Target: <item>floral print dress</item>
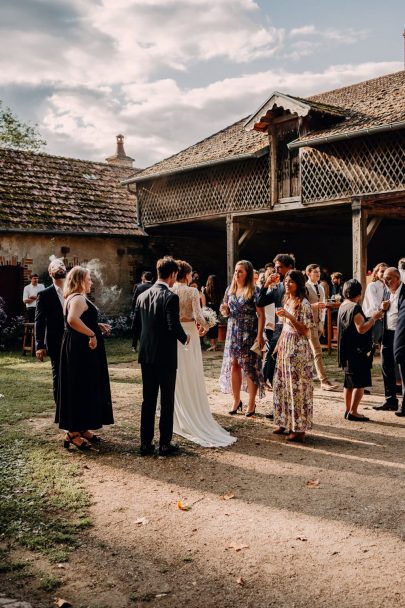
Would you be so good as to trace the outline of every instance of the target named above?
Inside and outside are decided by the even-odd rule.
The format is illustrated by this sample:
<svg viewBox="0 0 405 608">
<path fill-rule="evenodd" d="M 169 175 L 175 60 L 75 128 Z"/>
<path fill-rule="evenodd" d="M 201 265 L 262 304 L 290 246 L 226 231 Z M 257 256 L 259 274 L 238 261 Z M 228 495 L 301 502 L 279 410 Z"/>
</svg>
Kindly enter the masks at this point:
<svg viewBox="0 0 405 608">
<path fill-rule="evenodd" d="M 242 295 L 238 297 L 234 294 L 229 294 L 229 286 L 225 293 L 224 302 L 228 304 L 230 311 L 228 319 L 227 330 L 222 367 L 219 381 L 221 391 L 225 393 L 232 393 L 231 377 L 232 361 L 236 359 L 242 371 L 242 390 L 247 392 L 247 380 L 248 376 L 258 387 L 258 395 L 261 398 L 265 396 L 264 380 L 262 372 L 262 359 L 250 350 L 254 343 L 258 329 L 258 320 L 256 312 L 256 300 L 258 289 L 252 298 L 246 300 Z"/>
<path fill-rule="evenodd" d="M 288 432 L 304 432 L 312 428 L 313 406 L 313 357 L 308 338 L 297 331 L 288 321 L 284 321 L 277 348 L 277 361 L 275 370 L 273 386 L 274 400 L 274 421 L 277 426 L 285 428 Z M 304 298 L 299 307 L 298 314 L 287 304 L 284 308 L 295 317 L 309 329 L 314 325 L 311 304 Z"/>
</svg>

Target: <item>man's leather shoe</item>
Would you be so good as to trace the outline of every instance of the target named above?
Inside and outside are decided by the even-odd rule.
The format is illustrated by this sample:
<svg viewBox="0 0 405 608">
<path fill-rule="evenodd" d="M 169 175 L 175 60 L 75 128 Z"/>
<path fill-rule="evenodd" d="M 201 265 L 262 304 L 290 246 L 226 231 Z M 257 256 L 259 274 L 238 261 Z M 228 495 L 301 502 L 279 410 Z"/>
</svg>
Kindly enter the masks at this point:
<svg viewBox="0 0 405 608">
<path fill-rule="evenodd" d="M 153 455 L 155 452 L 155 445 L 153 444 L 148 445 L 142 444 L 139 451 L 140 455 L 143 456 Z"/>
<path fill-rule="evenodd" d="M 398 406 L 398 402 L 389 401 L 385 401 L 382 405 L 378 406 L 373 406 L 373 409 L 379 411 L 393 411 L 397 410 Z"/>
<path fill-rule="evenodd" d="M 180 447 L 176 444 L 169 444 L 167 445 L 161 445 L 158 452 L 160 457 L 161 456 L 172 456 L 176 455 L 180 453 Z"/>
<path fill-rule="evenodd" d="M 395 414 L 397 416 L 401 417 L 405 417 L 405 409 L 401 407 L 401 408 L 396 411 Z"/>
</svg>

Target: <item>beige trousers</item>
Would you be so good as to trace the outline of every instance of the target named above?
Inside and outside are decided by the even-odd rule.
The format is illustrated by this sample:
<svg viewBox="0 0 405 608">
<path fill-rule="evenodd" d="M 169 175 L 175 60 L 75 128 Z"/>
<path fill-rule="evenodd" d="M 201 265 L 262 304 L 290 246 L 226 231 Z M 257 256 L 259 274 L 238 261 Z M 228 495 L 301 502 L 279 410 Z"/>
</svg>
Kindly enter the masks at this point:
<svg viewBox="0 0 405 608">
<path fill-rule="evenodd" d="M 327 378 L 323 362 L 322 355 L 322 348 L 319 340 L 320 334 L 317 326 L 311 328 L 311 332 L 309 338 L 310 345 L 313 353 L 315 366 L 317 375 L 321 383 L 329 382 Z"/>
</svg>

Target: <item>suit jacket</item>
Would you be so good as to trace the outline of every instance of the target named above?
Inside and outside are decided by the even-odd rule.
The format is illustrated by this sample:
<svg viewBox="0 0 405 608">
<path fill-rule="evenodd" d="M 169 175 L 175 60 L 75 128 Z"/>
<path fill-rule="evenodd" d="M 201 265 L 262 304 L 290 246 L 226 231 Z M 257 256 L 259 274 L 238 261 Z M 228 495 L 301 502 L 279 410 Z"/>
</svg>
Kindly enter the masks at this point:
<svg viewBox="0 0 405 608">
<path fill-rule="evenodd" d="M 153 283 L 151 282 L 146 282 L 144 283 L 140 283 L 136 285 L 133 292 L 132 301 L 132 310 L 134 311 L 139 295 L 145 291 L 146 291 L 152 287 Z"/>
<path fill-rule="evenodd" d="M 324 314 L 323 310 L 316 308 L 312 308 L 312 304 L 319 302 L 326 302 L 324 287 L 320 284 L 318 284 L 319 291 L 320 295 L 319 299 L 315 288 L 311 282 L 307 281 L 306 283 L 307 293 L 307 298 L 310 303 L 314 319 L 315 325 L 322 331 L 323 326 Z"/>
<path fill-rule="evenodd" d="M 179 318 L 179 298 L 165 284 L 157 283 L 138 297 L 133 320 L 133 345 L 136 349 L 139 340 L 139 354 L 138 359 L 139 363 L 160 365 L 177 369 L 177 341 L 186 344 L 187 336 L 182 327 Z"/>
<path fill-rule="evenodd" d="M 279 308 L 283 306 L 283 299 L 285 294 L 285 290 L 284 283 L 280 282 L 273 288 L 268 291 L 268 288 L 264 287 L 261 288 L 256 303 L 258 307 L 264 307 L 270 304 L 275 304 L 276 308 Z"/>
<path fill-rule="evenodd" d="M 36 350 L 46 349 L 50 358 L 55 358 L 59 357 L 64 329 L 64 319 L 62 306 L 54 285 L 52 285 L 39 293 L 37 301 L 35 319 Z"/>
<path fill-rule="evenodd" d="M 405 284 L 400 285 L 400 291 L 398 301 L 398 317 L 397 324 L 394 336 L 394 356 L 396 363 L 401 364 L 405 364 Z"/>
</svg>

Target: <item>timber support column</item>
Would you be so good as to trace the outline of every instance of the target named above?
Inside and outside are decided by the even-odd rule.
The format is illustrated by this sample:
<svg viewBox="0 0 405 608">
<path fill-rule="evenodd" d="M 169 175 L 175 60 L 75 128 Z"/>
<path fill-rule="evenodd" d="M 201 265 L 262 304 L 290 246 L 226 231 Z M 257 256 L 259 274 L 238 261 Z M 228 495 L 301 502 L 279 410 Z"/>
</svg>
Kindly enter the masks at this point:
<svg viewBox="0 0 405 608">
<path fill-rule="evenodd" d="M 234 217 L 230 214 L 226 218 L 226 226 L 227 248 L 227 276 L 228 284 L 230 284 L 233 276 L 234 270 L 235 265 L 238 260 L 239 252 L 238 240 L 239 238 L 239 224 L 234 221 Z"/>
<path fill-rule="evenodd" d="M 273 123 L 270 130 L 270 186 L 271 196 L 270 205 L 271 209 L 273 209 L 278 200 L 278 193 L 277 170 L 277 134 L 276 129 Z"/>
<path fill-rule="evenodd" d="M 354 199 L 352 203 L 352 234 L 353 278 L 355 278 L 361 282 L 364 292 L 366 285 L 367 259 L 367 210 L 364 208 L 360 199 Z"/>
</svg>

